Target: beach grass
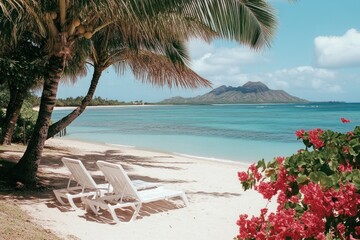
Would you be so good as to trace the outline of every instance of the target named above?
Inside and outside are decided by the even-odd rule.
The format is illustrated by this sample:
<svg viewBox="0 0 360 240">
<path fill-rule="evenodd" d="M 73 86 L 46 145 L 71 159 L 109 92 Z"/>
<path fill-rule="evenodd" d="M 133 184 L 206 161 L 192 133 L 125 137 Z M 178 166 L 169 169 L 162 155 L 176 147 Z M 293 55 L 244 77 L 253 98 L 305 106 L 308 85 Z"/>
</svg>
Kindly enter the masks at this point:
<svg viewBox="0 0 360 240">
<path fill-rule="evenodd" d="M 16 191 L 8 180 L 8 174 L 9 170 L 15 163 L 10 161 L 5 161 L 0 158 L 0 227 L 0 239 L 23 240 L 23 239 L 32 240 L 45 240 L 50 239 L 55 240 L 59 240 L 61 239 L 49 230 L 43 228 L 34 222 L 32 218 L 15 203 L 11 198 L 9 199 L 1 198 L 1 194 L 3 197 L 7 193 L 12 191 Z M 4 146 L 0 153 L 3 153 L 7 151 L 17 153 L 23 152 L 25 146 L 19 145 L 12 145 L 10 146 Z M 7 160 L 14 160 L 19 157 L 6 157 Z"/>
<path fill-rule="evenodd" d="M 62 239 L 58 237 L 50 231 L 43 228 L 32 222 L 31 217 L 18 206 L 12 202 L 5 200 L 0 200 L 0 239 L 4 239 L 21 240 L 25 239 L 30 240 L 44 240 L 46 239 L 59 240 Z"/>
</svg>

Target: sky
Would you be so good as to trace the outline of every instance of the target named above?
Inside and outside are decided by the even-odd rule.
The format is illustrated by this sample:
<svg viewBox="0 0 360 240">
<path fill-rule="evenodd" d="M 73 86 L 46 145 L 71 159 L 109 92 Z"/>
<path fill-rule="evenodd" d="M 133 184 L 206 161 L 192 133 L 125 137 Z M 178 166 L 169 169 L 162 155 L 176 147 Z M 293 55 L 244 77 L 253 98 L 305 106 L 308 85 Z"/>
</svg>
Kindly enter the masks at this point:
<svg viewBox="0 0 360 240">
<path fill-rule="evenodd" d="M 333 101 L 360 102 L 360 0 L 300 0 L 296 1 L 278 0 L 269 0 L 270 4 L 274 7 L 278 21 L 278 27 L 270 47 L 255 51 L 238 43 L 220 40 L 208 44 L 198 39 L 189 40 L 188 47 L 191 58 L 191 67 L 196 73 L 212 82 L 214 88 L 182 89 L 153 86 L 138 80 L 129 72 L 124 75 L 116 75 L 114 70 L 110 68 L 103 74 L 94 96 L 128 102 L 140 100 L 147 102 L 156 102 L 176 96 L 191 97 L 204 94 L 222 85 L 237 87 L 242 85 L 249 81 L 260 81 L 266 84 L 270 89 L 283 90 L 294 96 L 313 101 Z M 90 70 L 86 77 L 79 79 L 75 85 L 61 85 L 58 92 L 58 98 L 85 96 L 93 73 Z"/>
</svg>

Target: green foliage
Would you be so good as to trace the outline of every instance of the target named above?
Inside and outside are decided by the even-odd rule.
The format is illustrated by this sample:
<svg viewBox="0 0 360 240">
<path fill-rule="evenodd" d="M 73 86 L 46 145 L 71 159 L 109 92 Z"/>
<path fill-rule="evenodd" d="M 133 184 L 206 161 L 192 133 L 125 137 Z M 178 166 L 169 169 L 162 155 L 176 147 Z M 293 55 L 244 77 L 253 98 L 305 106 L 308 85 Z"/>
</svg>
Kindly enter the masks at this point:
<svg viewBox="0 0 360 240">
<path fill-rule="evenodd" d="M 32 106 L 33 107 L 39 106 L 40 104 L 40 97 L 39 97 L 34 94 L 30 92 L 30 93 L 26 98 L 26 102 Z"/>
<path fill-rule="evenodd" d="M 32 109 L 32 103 L 26 100 L 24 103 L 20 113 L 20 115 L 16 124 L 13 135 L 12 142 L 17 143 L 27 143 L 29 140 L 32 134 L 36 121 L 37 115 L 38 113 Z"/>
<path fill-rule="evenodd" d="M 0 108 L 0 126 L 2 126 L 5 116 L 5 112 Z M 1 136 L 1 132 L 2 128 L 0 128 L 0 134 Z"/>
<path fill-rule="evenodd" d="M 7 84 L 2 84 L 4 85 L 0 85 L 0 109 L 2 108 L 6 108 L 10 97 L 9 94 L 8 87 L 7 89 Z"/>
<path fill-rule="evenodd" d="M 314 144 L 309 139 L 309 133 L 306 132 L 301 138 L 306 148 L 301 150 L 297 153 L 285 158 L 284 166 L 289 175 L 296 177 L 297 184 L 302 185 L 306 184 L 310 182 L 317 183 L 324 189 L 333 187 L 338 190 L 340 183 L 344 184 L 350 182 L 356 185 L 356 187 L 360 192 L 360 186 L 359 182 L 360 178 L 360 126 L 356 126 L 353 132 L 343 133 L 336 132 L 329 130 L 323 131 L 319 137 L 324 144 L 319 148 L 315 148 Z M 263 171 L 272 181 L 276 176 L 278 167 L 283 164 L 279 164 L 276 157 L 274 160 L 267 163 L 261 159 L 255 166 Z M 257 179 L 249 178 L 252 180 L 246 183 L 242 183 L 245 190 L 253 187 Z M 342 170 L 350 167 L 352 171 Z"/>
<path fill-rule="evenodd" d="M 83 98 L 82 96 L 79 96 L 75 98 L 71 97 L 69 97 L 65 99 L 57 99 L 55 105 L 56 106 L 61 106 L 59 107 L 66 106 L 77 106 L 81 105 Z M 104 99 L 100 97 L 94 97 L 96 98 L 92 99 L 89 105 L 90 106 L 110 105 L 124 105 L 127 103 L 120 101 L 114 100 Z"/>
<path fill-rule="evenodd" d="M 39 84 L 46 73 L 47 64 L 48 62 L 46 54 L 43 51 L 41 44 L 35 44 L 27 39 L 29 34 L 24 34 L 23 39 L 20 39 L 17 45 L 12 47 L 8 46 L 8 51 L 0 56 L 0 76 L 11 83 L 11 85 L 15 85 L 21 89 L 29 89 Z"/>
</svg>

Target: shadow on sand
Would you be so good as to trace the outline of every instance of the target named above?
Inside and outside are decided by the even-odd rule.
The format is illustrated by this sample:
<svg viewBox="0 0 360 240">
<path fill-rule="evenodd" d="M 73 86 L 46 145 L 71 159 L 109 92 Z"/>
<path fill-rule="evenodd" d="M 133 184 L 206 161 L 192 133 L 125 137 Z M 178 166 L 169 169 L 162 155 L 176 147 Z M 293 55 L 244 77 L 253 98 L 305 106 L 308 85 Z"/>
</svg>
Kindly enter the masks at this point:
<svg viewBox="0 0 360 240">
<path fill-rule="evenodd" d="M 24 151 L 25 147 L 18 146 L 15 148 L 11 146 L 5 146 L 0 151 L 0 199 L 8 199 L 21 204 L 43 203 L 50 208 L 57 208 L 61 212 L 65 212 L 74 211 L 67 205 L 62 205 L 56 201 L 52 189 L 66 188 L 69 177 L 69 172 L 60 173 L 57 170 L 64 167 L 61 158 L 66 157 L 82 160 L 85 167 L 91 174 L 94 179 L 98 184 L 105 183 L 105 179 L 96 165 L 96 161 L 101 160 L 114 163 L 119 163 L 128 171 L 132 170 L 134 166 L 140 166 L 150 168 L 158 168 L 172 170 L 184 170 L 180 167 L 172 166 L 175 162 L 165 162 L 166 158 L 174 158 L 171 156 L 163 156 L 141 157 L 129 155 L 125 155 L 119 150 L 109 150 L 105 152 L 93 152 L 90 154 L 74 153 L 65 148 L 45 147 L 45 149 L 37 175 L 38 177 L 39 187 L 35 189 L 23 189 L 17 190 L 9 184 L 8 177 L 9 170 L 19 161 Z M 156 213 L 164 213 L 174 209 L 183 207 L 182 201 L 176 199 L 171 201 L 160 201 L 144 204 L 143 205 L 137 218 L 140 219 Z M 100 215 L 96 215 L 91 212 L 84 209 L 84 214 L 79 216 L 89 221 L 99 222 L 109 224 L 114 224 L 110 214 L 106 211 L 100 211 Z M 129 174 L 129 177 L 133 180 L 137 179 L 150 182 L 163 183 L 190 183 L 182 180 L 170 180 L 157 178 L 135 174 Z M 218 192 L 209 192 L 200 191 L 196 192 L 186 192 L 191 205 L 191 197 L 197 195 L 205 195 L 211 197 L 228 197 L 240 196 L 236 193 Z M 132 215 L 132 208 L 124 210 L 118 210 L 118 215 L 121 221 L 129 221 Z M 176 162 L 177 165 L 182 164 L 192 164 L 188 162 Z M 80 201 L 75 204 L 82 205 Z M 160 158 L 163 161 L 155 161 Z"/>
</svg>

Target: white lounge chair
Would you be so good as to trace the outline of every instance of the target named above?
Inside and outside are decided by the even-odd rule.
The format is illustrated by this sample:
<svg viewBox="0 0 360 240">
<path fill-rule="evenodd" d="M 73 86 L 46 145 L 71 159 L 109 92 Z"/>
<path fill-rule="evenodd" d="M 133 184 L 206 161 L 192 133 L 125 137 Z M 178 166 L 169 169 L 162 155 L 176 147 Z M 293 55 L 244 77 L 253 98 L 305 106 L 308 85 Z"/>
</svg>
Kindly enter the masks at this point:
<svg viewBox="0 0 360 240">
<path fill-rule="evenodd" d="M 97 184 L 86 169 L 83 164 L 80 160 L 63 157 L 61 160 L 64 164 L 69 170 L 71 174 L 68 183 L 67 188 L 53 190 L 56 198 L 62 205 L 67 204 L 62 200 L 66 198 L 68 202 L 75 211 L 80 209 L 74 204 L 74 199 L 79 198 L 83 199 L 87 197 L 92 197 L 94 198 L 99 197 L 110 191 L 111 191 L 112 187 L 108 183 L 104 184 Z M 156 187 L 160 184 L 147 182 L 140 180 L 134 180 L 133 183 L 138 190 Z M 73 181 L 76 183 L 76 186 L 71 186 Z"/>
<path fill-rule="evenodd" d="M 124 170 L 121 165 L 109 163 L 102 161 L 97 161 L 97 164 L 104 175 L 109 182 L 114 187 L 112 194 L 99 197 L 92 199 L 86 199 L 85 201 L 96 215 L 98 213 L 98 209 L 100 208 L 108 210 L 116 223 L 121 223 L 115 212 L 116 209 L 121 209 L 127 207 L 133 207 L 134 212 L 129 222 L 133 221 L 137 216 L 143 203 L 147 203 L 162 200 L 168 200 L 169 198 L 180 197 L 186 206 L 188 206 L 188 199 L 183 191 L 168 190 L 161 187 L 139 191 L 135 187 Z"/>
</svg>

